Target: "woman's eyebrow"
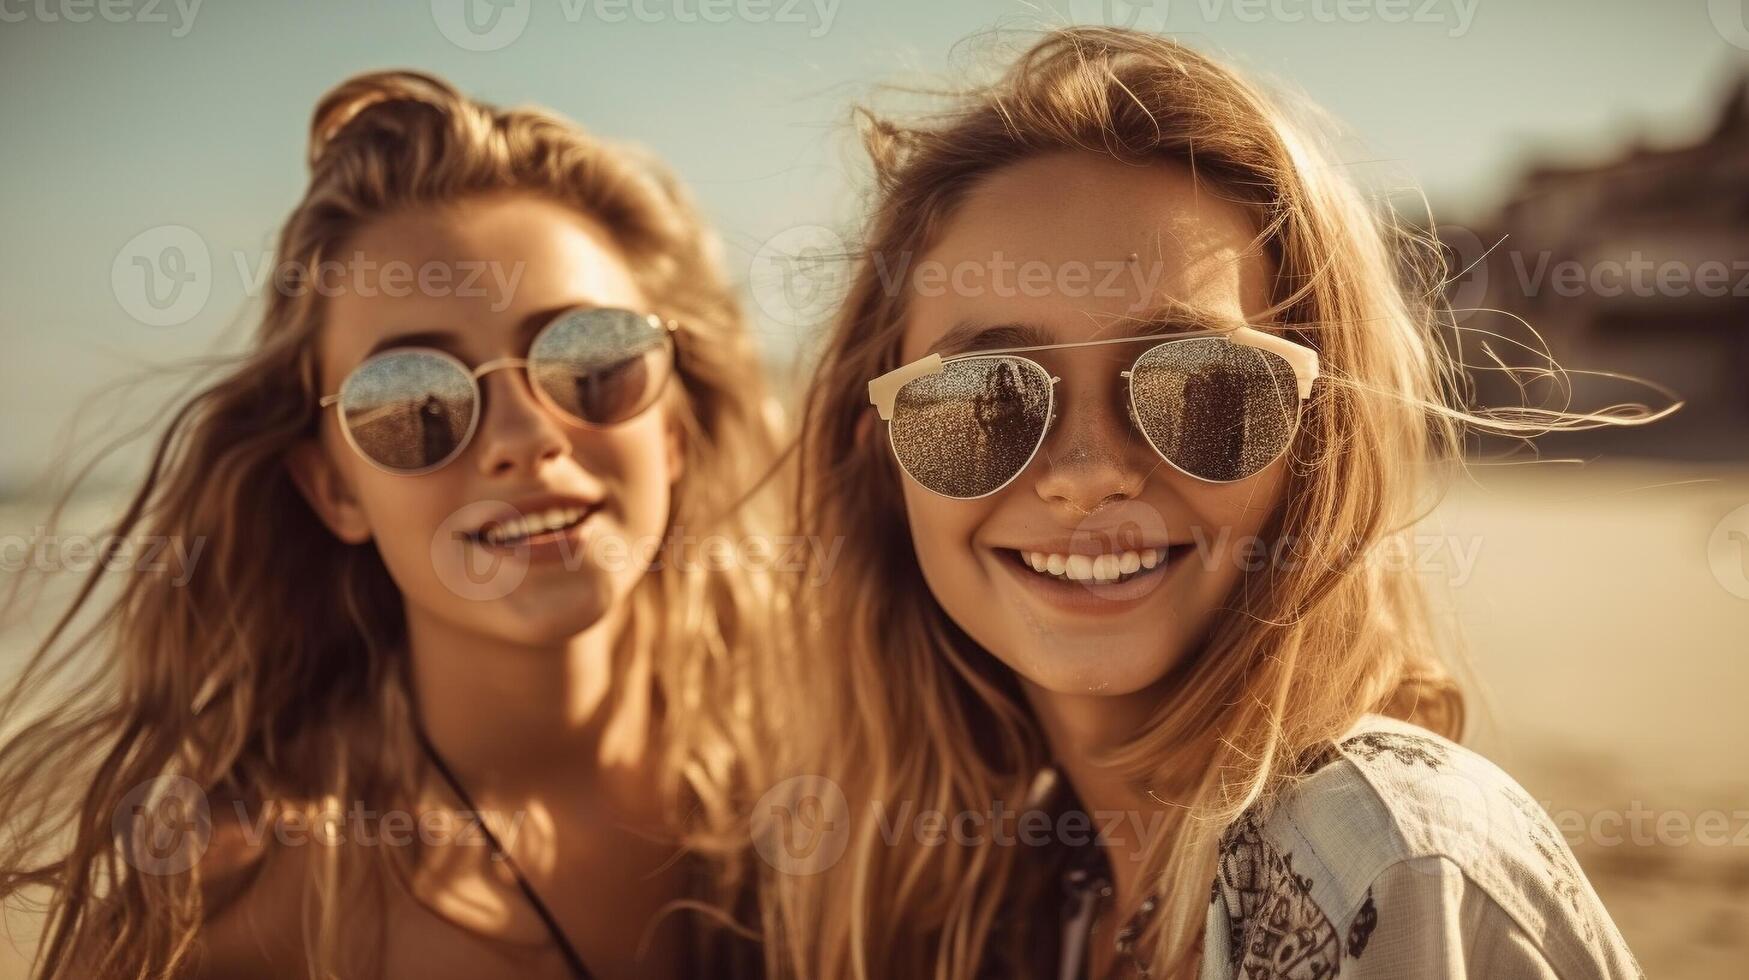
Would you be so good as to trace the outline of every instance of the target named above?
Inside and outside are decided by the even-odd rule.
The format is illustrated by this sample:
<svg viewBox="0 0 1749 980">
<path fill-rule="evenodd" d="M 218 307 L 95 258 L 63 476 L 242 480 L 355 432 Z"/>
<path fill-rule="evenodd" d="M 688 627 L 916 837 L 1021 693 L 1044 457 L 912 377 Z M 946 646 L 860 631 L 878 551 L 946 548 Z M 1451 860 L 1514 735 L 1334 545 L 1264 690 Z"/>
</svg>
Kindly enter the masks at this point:
<svg viewBox="0 0 1749 980">
<path fill-rule="evenodd" d="M 1245 324 L 1241 319 L 1186 304 L 1172 302 L 1137 313 L 1113 316 L 1091 339 L 1138 337 L 1159 334 L 1231 329 Z M 1053 332 L 1039 324 L 1020 322 L 988 324 L 975 321 L 961 321 L 943 335 L 934 347 L 934 352 L 946 356 L 1000 348 L 1048 346 L 1061 342 Z"/>
<path fill-rule="evenodd" d="M 386 350 L 411 347 L 432 347 L 454 354 L 459 354 L 459 336 L 453 332 L 442 330 L 422 330 L 391 335 L 380 339 L 365 353 L 364 357 L 368 358 Z"/>
<path fill-rule="evenodd" d="M 1041 325 L 1017 322 L 989 324 L 976 321 L 961 321 L 945 333 L 937 342 L 933 350 L 943 356 L 1000 348 L 1047 345 L 1055 342 L 1053 335 Z"/>
</svg>

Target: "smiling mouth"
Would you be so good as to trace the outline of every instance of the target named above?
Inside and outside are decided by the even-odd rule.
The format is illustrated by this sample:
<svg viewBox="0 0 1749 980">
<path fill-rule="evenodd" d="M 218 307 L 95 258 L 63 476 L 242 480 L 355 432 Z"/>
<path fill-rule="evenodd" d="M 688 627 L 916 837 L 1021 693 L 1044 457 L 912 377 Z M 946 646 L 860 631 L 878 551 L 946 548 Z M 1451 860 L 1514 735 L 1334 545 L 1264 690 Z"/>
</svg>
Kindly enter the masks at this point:
<svg viewBox="0 0 1749 980">
<path fill-rule="evenodd" d="M 999 548 L 1008 560 L 1030 573 L 1046 580 L 1088 586 L 1115 585 L 1164 571 L 1195 546 L 1188 543 L 1165 547 L 1117 551 L 1100 555 L 1066 554 Z"/>
<path fill-rule="evenodd" d="M 493 547 L 513 547 L 557 537 L 581 524 L 597 507 L 558 506 L 538 511 L 505 521 L 489 521 L 468 535 L 469 540 Z"/>
</svg>

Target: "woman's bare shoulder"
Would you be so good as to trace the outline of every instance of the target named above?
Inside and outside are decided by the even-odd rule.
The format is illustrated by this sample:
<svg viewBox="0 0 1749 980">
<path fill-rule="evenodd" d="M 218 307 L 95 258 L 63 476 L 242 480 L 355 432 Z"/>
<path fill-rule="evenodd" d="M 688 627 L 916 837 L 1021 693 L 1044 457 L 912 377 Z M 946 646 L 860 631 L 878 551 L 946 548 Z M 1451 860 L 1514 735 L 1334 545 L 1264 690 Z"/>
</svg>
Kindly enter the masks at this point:
<svg viewBox="0 0 1749 980">
<path fill-rule="evenodd" d="M 203 915 L 192 978 L 304 976 L 300 918 L 306 877 L 305 856 L 297 849 L 277 846 L 271 834 L 232 807 L 214 807 L 211 835 L 200 863 Z"/>
</svg>

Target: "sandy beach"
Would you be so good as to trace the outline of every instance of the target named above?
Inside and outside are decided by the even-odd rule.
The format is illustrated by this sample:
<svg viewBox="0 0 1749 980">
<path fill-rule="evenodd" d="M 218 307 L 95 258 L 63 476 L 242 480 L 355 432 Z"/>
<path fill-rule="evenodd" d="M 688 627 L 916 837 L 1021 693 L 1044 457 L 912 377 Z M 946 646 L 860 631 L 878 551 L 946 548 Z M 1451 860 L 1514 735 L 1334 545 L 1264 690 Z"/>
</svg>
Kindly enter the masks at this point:
<svg viewBox="0 0 1749 980">
<path fill-rule="evenodd" d="M 1749 470 L 1643 463 L 1482 467 L 1455 488 L 1421 529 L 1421 561 L 1456 637 L 1475 692 L 1468 742 L 1515 775 L 1554 816 L 1650 976 L 1672 980 L 1741 976 L 1749 955 L 1749 715 L 1749 600 L 1731 592 L 1731 576 L 1743 571 L 1749 589 L 1749 561 L 1735 569 L 1709 561 L 1708 544 L 1727 517 L 1727 540 L 1748 540 Z M 45 505 L 0 504 L 0 535 L 27 536 L 46 514 Z M 0 670 L 11 676 L 22 654 L 22 634 L 13 628 L 0 641 Z M 0 943 L 0 976 L 24 976 L 25 959 Z M 75 510 L 70 527 L 97 519 L 105 505 L 97 500 Z M 14 915 L 13 937 L 28 943 L 30 919 Z"/>
</svg>

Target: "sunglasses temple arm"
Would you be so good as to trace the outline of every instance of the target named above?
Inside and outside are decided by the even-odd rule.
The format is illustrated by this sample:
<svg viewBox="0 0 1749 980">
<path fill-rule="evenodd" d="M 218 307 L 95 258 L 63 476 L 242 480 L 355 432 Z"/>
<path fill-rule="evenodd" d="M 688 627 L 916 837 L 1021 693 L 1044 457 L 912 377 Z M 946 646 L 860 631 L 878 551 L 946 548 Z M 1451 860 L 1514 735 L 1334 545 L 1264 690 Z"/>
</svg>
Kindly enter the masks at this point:
<svg viewBox="0 0 1749 980">
<path fill-rule="evenodd" d="M 1313 382 L 1320 376 L 1319 358 L 1316 351 L 1289 339 L 1248 327 L 1240 327 L 1228 334 L 1234 343 L 1274 353 L 1286 360 L 1295 372 L 1299 390 L 1299 397 L 1303 400 L 1310 397 Z"/>
<path fill-rule="evenodd" d="M 897 395 L 900 389 L 911 380 L 940 373 L 943 368 L 943 360 L 940 354 L 931 354 L 923 358 L 896 369 L 872 380 L 868 384 L 870 403 L 875 405 L 882 420 L 891 420 Z"/>
</svg>

